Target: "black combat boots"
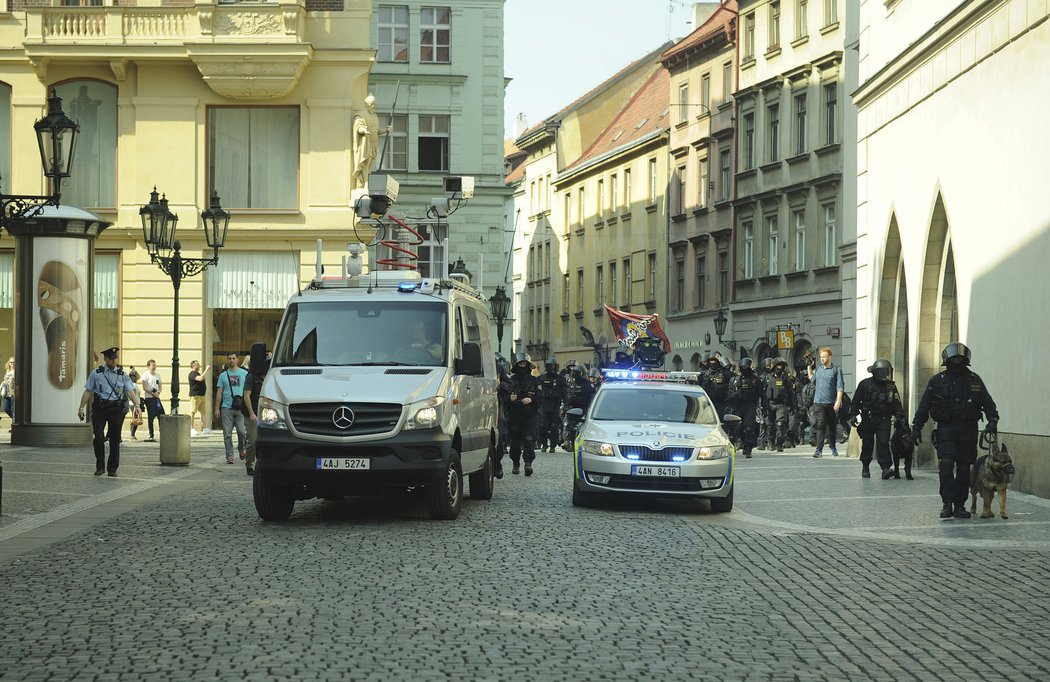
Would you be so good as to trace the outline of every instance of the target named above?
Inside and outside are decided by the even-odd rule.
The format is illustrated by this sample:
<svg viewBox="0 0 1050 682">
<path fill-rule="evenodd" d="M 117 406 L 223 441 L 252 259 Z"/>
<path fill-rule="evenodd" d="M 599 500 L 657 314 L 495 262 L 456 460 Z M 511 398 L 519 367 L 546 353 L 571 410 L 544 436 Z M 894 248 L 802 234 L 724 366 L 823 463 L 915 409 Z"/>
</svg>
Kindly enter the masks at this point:
<svg viewBox="0 0 1050 682">
<path fill-rule="evenodd" d="M 949 519 L 953 517 L 953 509 L 951 503 L 945 503 L 942 508 L 940 515 L 940 519 Z"/>
</svg>

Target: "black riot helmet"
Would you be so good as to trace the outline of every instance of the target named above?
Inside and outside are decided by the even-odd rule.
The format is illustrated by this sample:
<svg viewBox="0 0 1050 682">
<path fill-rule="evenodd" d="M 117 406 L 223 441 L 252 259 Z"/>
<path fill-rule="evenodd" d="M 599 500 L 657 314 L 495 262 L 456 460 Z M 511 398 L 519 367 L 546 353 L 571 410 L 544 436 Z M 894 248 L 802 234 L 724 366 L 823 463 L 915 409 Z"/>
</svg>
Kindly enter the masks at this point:
<svg viewBox="0 0 1050 682">
<path fill-rule="evenodd" d="M 570 371 L 573 378 L 583 378 L 585 375 L 585 368 L 580 364 L 573 364 Z"/>
<path fill-rule="evenodd" d="M 531 371 L 531 363 L 525 353 L 519 353 L 521 352 L 513 354 L 512 370 L 513 372 Z"/>
<path fill-rule="evenodd" d="M 971 355 L 970 349 L 964 344 L 956 342 L 952 342 L 947 345 L 941 353 L 942 361 L 941 366 L 947 366 L 953 364 L 970 365 Z"/>
<path fill-rule="evenodd" d="M 785 359 L 781 357 L 776 357 L 773 361 L 772 365 L 774 370 L 786 370 L 787 366 L 787 363 Z"/>
<path fill-rule="evenodd" d="M 877 380 L 888 380 L 892 378 L 893 370 L 892 364 L 888 360 L 880 358 L 875 361 L 867 370 Z"/>
<path fill-rule="evenodd" d="M 552 357 L 546 359 L 545 364 L 545 368 L 547 372 L 557 373 L 558 369 L 558 364 L 556 360 Z"/>
<path fill-rule="evenodd" d="M 743 372 L 753 372 L 753 360 L 749 357 L 742 359 L 739 364 L 740 370 Z"/>
<path fill-rule="evenodd" d="M 764 371 L 768 372 L 772 370 L 774 365 L 774 359 L 768 357 L 763 360 L 762 367 Z"/>
<path fill-rule="evenodd" d="M 718 355 L 712 352 L 707 355 L 705 362 L 709 367 L 722 367 L 722 362 Z"/>
</svg>

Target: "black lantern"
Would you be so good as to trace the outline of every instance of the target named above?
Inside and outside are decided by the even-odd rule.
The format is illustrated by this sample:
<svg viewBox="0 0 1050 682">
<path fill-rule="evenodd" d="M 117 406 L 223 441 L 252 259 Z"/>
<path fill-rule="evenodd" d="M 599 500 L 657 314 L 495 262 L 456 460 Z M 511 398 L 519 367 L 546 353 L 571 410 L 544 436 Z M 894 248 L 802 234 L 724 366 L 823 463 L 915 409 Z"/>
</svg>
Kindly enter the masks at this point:
<svg viewBox="0 0 1050 682">
<path fill-rule="evenodd" d="M 34 125 L 44 175 L 51 181 L 51 195 L 7 195 L 0 192 L 0 228 L 11 230 L 11 225 L 39 216 L 46 206 L 59 206 L 61 195 L 61 180 L 70 176 L 79 126 L 64 114 L 56 89 L 52 89 L 48 102 L 48 114 Z"/>
<path fill-rule="evenodd" d="M 216 250 L 224 246 L 230 217 L 229 213 L 222 209 L 219 196 L 213 191 L 211 196 L 210 207 L 201 213 L 201 217 L 204 223 L 205 234 L 208 246 Z"/>
<path fill-rule="evenodd" d="M 44 175 L 53 181 L 53 193 L 60 196 L 61 179 L 70 177 L 79 129 L 78 124 L 68 118 L 62 109 L 62 100 L 57 94 L 57 90 L 52 87 L 51 94 L 48 98 L 48 114 L 34 124 Z"/>
<path fill-rule="evenodd" d="M 737 342 L 734 340 L 726 340 L 722 338 L 725 333 L 728 320 L 725 314 L 725 308 L 719 308 L 713 322 L 715 326 L 715 330 L 719 343 L 733 351 L 737 350 Z"/>
<path fill-rule="evenodd" d="M 491 313 L 497 328 L 498 351 L 502 353 L 502 341 L 504 324 L 506 320 L 509 311 L 510 299 L 507 295 L 503 286 L 496 286 L 493 294 L 489 300 Z"/>
</svg>

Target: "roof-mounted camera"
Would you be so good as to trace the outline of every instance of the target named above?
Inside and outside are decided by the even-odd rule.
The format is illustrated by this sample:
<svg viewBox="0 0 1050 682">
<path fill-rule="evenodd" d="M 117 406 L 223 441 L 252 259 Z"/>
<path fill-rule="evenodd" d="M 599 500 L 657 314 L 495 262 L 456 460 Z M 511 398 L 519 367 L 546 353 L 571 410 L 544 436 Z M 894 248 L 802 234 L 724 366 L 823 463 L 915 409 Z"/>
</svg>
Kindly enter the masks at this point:
<svg viewBox="0 0 1050 682">
<path fill-rule="evenodd" d="M 474 197 L 475 179 L 473 176 L 449 176 L 443 178 L 444 188 L 445 193 L 451 195 L 452 199 L 469 199 Z"/>
<path fill-rule="evenodd" d="M 383 173 L 374 173 L 369 175 L 367 186 L 367 195 L 359 198 L 355 204 L 355 213 L 362 218 L 368 218 L 385 215 L 391 205 L 397 202 L 399 184 L 391 175 Z"/>
</svg>

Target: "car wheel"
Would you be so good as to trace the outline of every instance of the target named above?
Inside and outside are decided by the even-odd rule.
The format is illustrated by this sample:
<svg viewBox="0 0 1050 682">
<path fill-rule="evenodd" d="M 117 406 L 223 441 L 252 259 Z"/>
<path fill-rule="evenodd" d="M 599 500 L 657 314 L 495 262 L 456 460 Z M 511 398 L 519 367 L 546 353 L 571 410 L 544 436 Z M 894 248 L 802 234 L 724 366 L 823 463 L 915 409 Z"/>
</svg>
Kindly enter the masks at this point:
<svg viewBox="0 0 1050 682">
<path fill-rule="evenodd" d="M 494 490 L 495 471 L 494 464 L 495 451 L 494 447 L 490 445 L 483 468 L 469 476 L 469 486 L 470 498 L 478 500 L 491 500 Z"/>
<path fill-rule="evenodd" d="M 253 498 L 257 512 L 264 521 L 286 521 L 290 516 L 294 507 L 294 498 L 287 490 L 269 483 L 269 475 L 257 470 L 253 477 Z"/>
<path fill-rule="evenodd" d="M 717 513 L 727 513 L 732 511 L 733 507 L 733 488 L 731 488 L 727 496 L 723 498 L 710 498 L 710 504 L 712 512 Z"/>
<path fill-rule="evenodd" d="M 595 506 L 598 497 L 593 493 L 581 491 L 574 482 L 573 488 L 572 501 L 573 506 L 586 508 Z"/>
<path fill-rule="evenodd" d="M 462 502 L 462 487 L 463 479 L 459 455 L 454 449 L 451 454 L 444 478 L 426 487 L 426 494 L 431 517 L 440 520 L 452 520 L 458 516 Z"/>
</svg>

